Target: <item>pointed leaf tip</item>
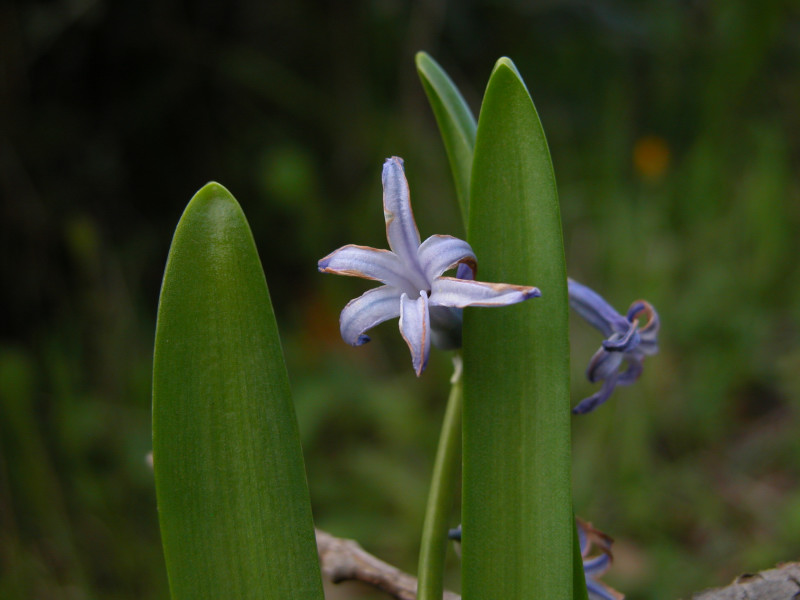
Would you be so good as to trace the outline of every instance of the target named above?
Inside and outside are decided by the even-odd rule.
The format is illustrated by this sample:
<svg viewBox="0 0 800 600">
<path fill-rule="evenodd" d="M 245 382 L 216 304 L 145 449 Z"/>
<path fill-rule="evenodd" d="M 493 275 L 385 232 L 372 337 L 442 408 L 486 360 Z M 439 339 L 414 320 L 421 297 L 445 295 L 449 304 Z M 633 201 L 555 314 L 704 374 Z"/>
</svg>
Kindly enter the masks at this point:
<svg viewBox="0 0 800 600">
<path fill-rule="evenodd" d="M 178 224 L 167 261 L 159 305 L 153 371 L 153 437 L 155 481 L 163 546 L 172 600 L 200 600 L 224 597 L 319 600 L 323 597 L 308 494 L 297 426 L 275 320 L 263 271 L 248 223 L 237 201 L 224 186 L 212 181 L 195 193 Z"/>
<path fill-rule="evenodd" d="M 440 131 L 454 178 L 454 182 L 465 227 L 467 223 L 469 199 L 469 185 L 472 161 L 472 154 L 475 141 L 477 123 L 468 105 L 453 81 L 436 61 L 426 53 L 421 51 L 416 54 L 416 64 L 419 77 L 428 98 Z"/>
<path fill-rule="evenodd" d="M 490 80 L 505 71 L 510 71 L 511 74 L 526 91 L 530 95 L 527 86 L 515 64 L 509 57 L 503 57 L 497 60 L 490 76 Z"/>
<path fill-rule="evenodd" d="M 221 184 L 215 181 L 209 181 L 198 190 L 192 199 L 201 198 L 205 199 L 210 198 L 217 198 L 229 200 L 236 202 L 236 200 L 228 189 Z"/>
<path fill-rule="evenodd" d="M 536 285 L 545 293 L 527 308 L 464 312 L 463 341 L 464 373 L 463 479 L 462 517 L 464 530 L 469 532 L 462 547 L 462 592 L 464 598 L 573 598 L 570 467 L 569 370 L 566 274 L 557 192 L 546 140 L 535 107 L 512 61 L 506 58 L 497 61 L 486 90 L 480 112 L 471 176 L 468 239 L 480 262 L 481 278 Z"/>
</svg>

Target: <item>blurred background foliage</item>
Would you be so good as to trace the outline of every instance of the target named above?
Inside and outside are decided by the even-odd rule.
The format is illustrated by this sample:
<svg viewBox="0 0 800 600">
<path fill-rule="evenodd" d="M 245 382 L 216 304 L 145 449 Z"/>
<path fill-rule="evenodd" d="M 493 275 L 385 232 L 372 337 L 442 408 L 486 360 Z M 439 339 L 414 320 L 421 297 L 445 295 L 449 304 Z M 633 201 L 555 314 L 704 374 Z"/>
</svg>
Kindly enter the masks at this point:
<svg viewBox="0 0 800 600">
<path fill-rule="evenodd" d="M 173 228 L 194 190 L 214 178 L 236 194 L 253 227 L 281 327 L 302 433 L 317 524 L 413 572 L 432 458 L 446 397 L 449 357 L 437 352 L 423 378 L 417 381 L 395 323 L 380 326 L 368 348 L 350 349 L 338 339 L 338 310 L 368 284 L 317 274 L 314 261 L 346 242 L 386 247 L 380 207 L 380 165 L 386 155 L 404 156 L 421 233 L 463 233 L 443 147 L 414 68 L 414 52 L 426 49 L 449 71 L 476 112 L 493 63 L 502 54 L 513 58 L 527 82 L 547 132 L 559 183 L 570 275 L 602 292 L 621 312 L 638 296 L 650 300 L 662 314 L 662 348 L 635 387 L 619 389 L 606 407 L 574 421 L 576 511 L 615 537 L 617 561 L 607 579 L 633 599 L 673 599 L 800 555 L 800 183 L 800 10 L 795 2 L 562 0 L 533 3 L 511 0 L 413 3 L 381 0 L 348 3 L 215 1 L 13 0 L 0 5 L 0 299 L 0 598 L 167 598 L 151 474 L 148 467 L 151 352 L 160 280 Z M 574 402 L 594 392 L 582 372 L 600 340 L 597 332 L 573 318 Z M 332 592 L 330 597 L 379 598 L 354 583 Z M 453 559 L 448 585 L 458 588 L 458 563 Z"/>
</svg>

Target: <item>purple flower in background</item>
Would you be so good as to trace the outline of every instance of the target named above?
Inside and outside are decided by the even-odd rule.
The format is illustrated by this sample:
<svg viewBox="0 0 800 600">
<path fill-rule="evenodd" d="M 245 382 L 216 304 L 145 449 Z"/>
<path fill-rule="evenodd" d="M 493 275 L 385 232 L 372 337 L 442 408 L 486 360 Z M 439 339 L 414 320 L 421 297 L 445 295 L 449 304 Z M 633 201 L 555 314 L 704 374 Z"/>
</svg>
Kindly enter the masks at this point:
<svg viewBox="0 0 800 600">
<path fill-rule="evenodd" d="M 405 177 L 402 158 L 392 157 L 385 161 L 382 174 L 384 215 L 390 251 L 355 245 L 344 246 L 319 261 L 318 268 L 322 272 L 353 276 L 380 281 L 385 285 L 370 290 L 347 304 L 340 315 L 340 330 L 344 341 L 356 347 L 370 341 L 364 332 L 384 321 L 398 317 L 400 332 L 411 350 L 413 367 L 419 377 L 427 363 L 431 343 L 445 350 L 460 347 L 461 309 L 468 306 L 505 306 L 539 296 L 539 289 L 532 287 L 473 281 L 477 266 L 475 255 L 467 242 L 447 235 L 434 235 L 422 242 L 411 209 L 408 185 Z M 443 277 L 443 272 L 457 268 L 456 277 Z"/>
<path fill-rule="evenodd" d="M 580 549 L 583 560 L 583 566 L 588 594 L 590 600 L 624 600 L 624 595 L 598 580 L 609 568 L 613 559 L 611 551 L 612 539 L 608 536 L 580 518 L 576 518 Z M 597 546 L 602 552 L 598 555 L 589 557 L 593 545 Z"/>
<path fill-rule="evenodd" d="M 611 548 L 613 540 L 608 536 L 580 518 L 576 518 L 576 523 L 587 589 L 590 600 L 624 600 L 624 595 L 611 588 L 598 580 L 610 567 L 612 560 Z M 460 555 L 460 544 L 462 536 L 462 525 L 448 531 L 448 537 L 456 543 L 456 552 Z M 601 554 L 589 557 L 593 545 L 601 549 Z"/>
<path fill-rule="evenodd" d="M 629 385 L 637 380 L 641 374 L 644 357 L 658 352 L 657 337 L 660 324 L 658 315 L 654 308 L 646 301 L 638 300 L 632 303 L 625 317 L 619 314 L 599 295 L 589 288 L 568 278 L 569 305 L 588 322 L 603 333 L 606 338 L 601 347 L 592 358 L 587 369 L 587 378 L 592 382 L 603 381 L 600 391 L 582 401 L 571 411 L 575 414 L 584 414 L 590 412 L 607 400 L 617 385 Z M 619 371 L 623 360 L 628 364 L 624 371 Z M 640 318 L 646 318 L 645 324 L 640 324 Z"/>
</svg>

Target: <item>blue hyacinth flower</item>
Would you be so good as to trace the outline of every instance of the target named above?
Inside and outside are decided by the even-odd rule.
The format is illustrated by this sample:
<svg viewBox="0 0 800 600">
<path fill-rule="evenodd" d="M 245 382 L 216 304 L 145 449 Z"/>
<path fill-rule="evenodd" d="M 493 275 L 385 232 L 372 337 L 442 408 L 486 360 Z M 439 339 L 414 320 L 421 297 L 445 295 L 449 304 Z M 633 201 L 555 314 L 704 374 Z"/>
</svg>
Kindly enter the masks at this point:
<svg viewBox="0 0 800 600">
<path fill-rule="evenodd" d="M 467 242 L 447 235 L 434 235 L 422 242 L 412 213 L 409 190 L 402 159 L 393 156 L 385 161 L 382 177 L 384 214 L 389 250 L 352 245 L 342 247 L 320 260 L 317 267 L 322 272 L 361 277 L 379 281 L 384 284 L 366 292 L 346 305 L 340 314 L 340 330 L 344 341 L 355 347 L 370 341 L 365 331 L 384 321 L 399 317 L 399 328 L 411 352 L 413 368 L 419 377 L 427 364 L 431 343 L 443 349 L 451 349 L 461 346 L 461 309 L 470 306 L 504 306 L 517 303 L 541 295 L 536 287 L 474 281 L 477 265 L 475 254 Z M 442 276 L 445 272 L 457 268 L 455 277 Z"/>
<path fill-rule="evenodd" d="M 605 299 L 589 288 L 568 278 L 569 305 L 589 323 L 602 332 L 605 338 L 600 349 L 593 355 L 586 372 L 587 378 L 593 383 L 602 381 L 602 387 L 597 393 L 583 400 L 571 411 L 575 414 L 584 414 L 590 412 L 605 402 L 610 396 L 617 385 L 629 385 L 637 380 L 642 373 L 643 361 L 646 356 L 655 354 L 658 350 L 657 336 L 660 325 L 658 314 L 651 304 L 643 300 L 638 300 L 632 303 L 625 317 L 616 312 Z M 624 360 L 627 366 L 625 370 L 619 370 Z"/>
</svg>

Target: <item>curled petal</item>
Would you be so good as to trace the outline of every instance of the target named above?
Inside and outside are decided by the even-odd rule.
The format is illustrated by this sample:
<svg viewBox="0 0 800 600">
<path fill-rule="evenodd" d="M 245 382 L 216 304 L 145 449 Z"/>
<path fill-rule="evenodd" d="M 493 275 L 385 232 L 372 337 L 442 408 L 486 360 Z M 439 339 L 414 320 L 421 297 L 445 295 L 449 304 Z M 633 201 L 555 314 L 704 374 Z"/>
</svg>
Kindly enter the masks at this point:
<svg viewBox="0 0 800 600">
<path fill-rule="evenodd" d="M 623 386 L 632 384 L 641 376 L 643 369 L 643 365 L 641 360 L 629 355 L 626 359 L 628 364 L 628 368 L 620 374 L 617 380 L 617 385 L 621 385 Z"/>
<path fill-rule="evenodd" d="M 630 352 L 636 348 L 640 343 L 641 339 L 637 330 L 638 326 L 638 320 L 634 319 L 634 321 L 629 324 L 628 329 L 624 334 L 614 333 L 607 339 L 602 342 L 603 348 L 610 352 Z"/>
<path fill-rule="evenodd" d="M 612 561 L 611 546 L 613 542 L 611 538 L 585 521 L 576 518 L 577 523 L 586 584 L 590 600 L 623 600 L 624 596 L 603 583 L 596 579 L 604 574 L 610 566 Z M 598 547 L 602 553 L 593 557 L 588 556 L 593 546 Z"/>
<path fill-rule="evenodd" d="M 651 304 L 643 300 L 636 300 L 631 306 L 628 311 L 628 320 L 647 318 L 647 322 L 639 330 L 640 337 L 648 346 L 654 349 L 650 352 L 646 352 L 651 355 L 657 351 L 657 336 L 660 326 L 660 320 L 657 312 Z"/>
<path fill-rule="evenodd" d="M 404 273 L 405 267 L 401 259 L 391 251 L 356 245 L 346 245 L 333 252 L 318 262 L 318 270 L 322 272 L 358 277 L 380 281 L 388 285 L 404 289 L 412 289 L 412 285 Z"/>
<path fill-rule="evenodd" d="M 416 300 L 411 300 L 405 293 L 401 295 L 400 308 L 400 318 L 399 325 L 401 334 L 409 347 L 412 355 L 412 365 L 418 377 L 426 367 L 430 349 L 431 340 L 430 333 L 430 320 L 428 306 L 428 296 L 423 290 Z"/>
<path fill-rule="evenodd" d="M 363 333 L 376 325 L 389 319 L 398 317 L 400 313 L 400 297 L 401 291 L 396 288 L 384 285 L 367 291 L 359 297 L 352 300 L 345 306 L 340 315 L 340 328 L 342 337 L 345 342 L 353 346 L 359 346 L 369 341 L 369 337 Z"/>
<path fill-rule="evenodd" d="M 588 322 L 603 333 L 604 337 L 608 338 L 614 333 L 624 334 L 628 331 L 629 321 L 617 313 L 611 305 L 598 294 L 589 288 L 573 280 L 568 278 L 568 287 L 569 303 L 572 308 Z"/>
<path fill-rule="evenodd" d="M 587 577 L 586 582 L 588 595 L 590 600 L 623 600 L 625 596 L 601 582 L 596 581 Z"/>
<path fill-rule="evenodd" d="M 585 414 L 591 412 L 608 400 L 615 388 L 618 375 L 614 375 L 605 380 L 600 390 L 591 396 L 584 399 L 576 406 L 572 410 L 572 414 Z"/>
<path fill-rule="evenodd" d="M 632 321 L 635 319 L 640 319 L 643 315 L 647 317 L 647 322 L 642 328 L 642 330 L 655 329 L 657 330 L 659 326 L 659 317 L 653 306 L 648 302 L 644 300 L 637 300 L 632 303 L 627 313 L 627 320 Z"/>
<path fill-rule="evenodd" d="M 611 565 L 611 557 L 609 554 L 603 553 L 589 559 L 584 559 L 583 564 L 585 575 L 593 577 L 597 577 L 606 572 Z"/>
<path fill-rule="evenodd" d="M 658 352 L 657 336 L 660 324 L 658 314 L 649 302 L 638 300 L 632 303 L 624 318 L 620 315 L 601 297 L 590 289 L 568 278 L 569 297 L 570 305 L 591 324 L 602 331 L 606 338 L 602 343 L 601 349 L 595 353 L 587 369 L 587 376 L 590 381 L 595 382 L 605 380 L 599 392 L 584 400 L 572 411 L 576 414 L 589 412 L 607 400 L 616 385 L 629 385 L 638 379 L 642 371 L 642 362 L 645 357 Z M 623 360 L 627 361 L 629 367 L 620 374 L 619 368 Z M 641 321 L 646 321 L 643 326 L 639 326 Z"/>
<path fill-rule="evenodd" d="M 586 528 L 585 530 L 584 522 L 576 517 L 577 530 L 579 543 L 579 547 L 581 555 L 584 559 L 588 554 L 591 547 L 587 533 Z"/>
<path fill-rule="evenodd" d="M 646 310 L 646 306 L 653 308 L 646 301 L 642 300 L 635 300 L 630 306 L 627 312 L 626 317 L 628 321 L 632 321 L 636 318 L 643 312 Z"/>
<path fill-rule="evenodd" d="M 584 520 L 579 517 L 575 517 L 578 534 L 581 556 L 585 558 L 588 556 L 592 546 L 597 546 L 605 553 L 611 555 L 611 548 L 613 544 L 613 539 L 602 531 L 594 527 L 591 523 Z"/>
<path fill-rule="evenodd" d="M 587 370 L 587 378 L 593 382 L 604 380 L 600 391 L 582 401 L 572 410 L 572 414 L 587 414 L 608 400 L 617 385 L 630 385 L 638 379 L 643 370 L 642 357 L 638 352 L 641 347 L 636 352 L 624 355 L 618 352 L 610 353 L 601 348 L 594 356 Z M 619 367 L 624 358 L 628 365 L 626 371 L 618 372 Z"/>
<path fill-rule="evenodd" d="M 603 379 L 606 379 L 616 374 L 625 357 L 622 353 L 616 352 L 608 352 L 601 347 L 593 356 L 588 366 L 586 373 L 587 378 L 590 382 L 595 383 Z"/>
<path fill-rule="evenodd" d="M 458 264 L 456 276 L 457 279 L 474 280 L 476 275 L 477 269 L 477 265 L 473 265 L 463 262 Z"/>
<path fill-rule="evenodd" d="M 657 340 L 651 339 L 647 339 L 641 338 L 641 334 L 640 336 L 641 340 L 639 344 L 636 348 L 634 354 L 639 354 L 644 356 L 658 354 L 659 348 Z"/>
<path fill-rule="evenodd" d="M 448 235 L 435 235 L 426 239 L 420 246 L 418 252 L 419 262 L 428 281 L 432 281 L 446 271 L 462 264 L 466 264 L 474 272 L 477 267 L 477 261 L 471 247 L 467 242 Z"/>
<path fill-rule="evenodd" d="M 473 281 L 448 277 L 439 277 L 433 281 L 430 302 L 432 306 L 446 306 L 458 308 L 463 308 L 469 306 L 502 306 L 514 304 L 541 295 L 540 291 L 535 287 Z"/>
<path fill-rule="evenodd" d="M 385 160 L 382 174 L 384 215 L 386 224 L 387 238 L 391 249 L 408 263 L 417 263 L 417 250 L 420 245 L 420 238 L 410 203 L 410 196 L 408 184 L 404 173 L 403 160 L 398 157 L 392 157 Z"/>
</svg>

